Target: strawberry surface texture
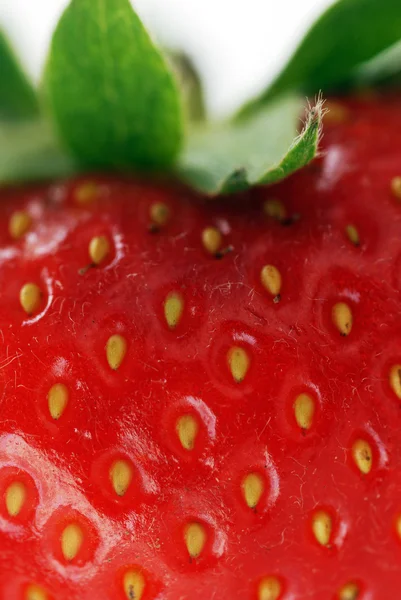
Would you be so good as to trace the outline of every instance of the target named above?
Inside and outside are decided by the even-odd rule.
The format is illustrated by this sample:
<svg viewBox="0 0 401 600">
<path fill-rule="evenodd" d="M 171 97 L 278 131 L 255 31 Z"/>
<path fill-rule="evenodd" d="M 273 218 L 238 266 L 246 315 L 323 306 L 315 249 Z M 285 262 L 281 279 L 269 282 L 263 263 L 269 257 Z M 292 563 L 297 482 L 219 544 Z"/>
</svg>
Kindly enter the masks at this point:
<svg viewBox="0 0 401 600">
<path fill-rule="evenodd" d="M 330 100 L 319 159 L 281 184 L 218 200 L 203 198 L 176 184 L 90 174 L 65 182 L 3 189 L 0 194 L 0 383 L 0 600 L 395 600 L 401 588 L 401 114 L 399 96 Z"/>
</svg>

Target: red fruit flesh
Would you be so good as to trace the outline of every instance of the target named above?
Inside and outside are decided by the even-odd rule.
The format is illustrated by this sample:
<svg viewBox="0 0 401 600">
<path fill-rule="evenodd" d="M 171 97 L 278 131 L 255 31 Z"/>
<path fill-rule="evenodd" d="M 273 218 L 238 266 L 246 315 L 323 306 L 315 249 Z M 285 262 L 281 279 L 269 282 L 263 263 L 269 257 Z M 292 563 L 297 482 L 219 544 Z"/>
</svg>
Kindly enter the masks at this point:
<svg viewBox="0 0 401 600">
<path fill-rule="evenodd" d="M 401 204 L 397 176 L 401 175 L 401 111 L 399 98 L 348 100 L 337 123 L 326 123 L 322 158 L 278 186 L 219 201 L 202 200 L 184 189 L 98 176 L 90 186 L 82 180 L 57 185 L 2 190 L 0 209 L 0 384 L 0 599 L 5 600 L 160 600 L 395 599 L 401 586 L 401 382 Z M 32 216 L 25 228 L 9 233 L 10 217 L 19 209 Z M 29 282 L 39 287 L 26 289 L 21 306 L 20 289 Z M 169 215 L 153 208 L 158 202 L 168 206 Z"/>
</svg>

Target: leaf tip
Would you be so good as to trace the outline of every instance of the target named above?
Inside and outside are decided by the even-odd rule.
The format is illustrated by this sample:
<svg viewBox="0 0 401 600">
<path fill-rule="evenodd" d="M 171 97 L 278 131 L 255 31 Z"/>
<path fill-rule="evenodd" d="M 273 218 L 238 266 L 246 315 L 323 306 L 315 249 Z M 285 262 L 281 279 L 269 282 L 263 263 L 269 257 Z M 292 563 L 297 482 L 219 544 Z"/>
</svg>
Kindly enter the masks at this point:
<svg viewBox="0 0 401 600">
<path fill-rule="evenodd" d="M 303 127 L 300 136 L 303 136 L 308 130 L 311 134 L 311 138 L 314 135 L 316 140 L 315 145 L 315 152 L 318 156 L 318 151 L 323 135 L 323 119 L 328 110 L 325 106 L 325 101 L 321 89 L 315 97 L 313 104 L 312 105 L 307 97 L 307 103 L 305 111 L 305 116 L 303 120 Z M 315 134 L 317 129 L 317 135 Z"/>
</svg>

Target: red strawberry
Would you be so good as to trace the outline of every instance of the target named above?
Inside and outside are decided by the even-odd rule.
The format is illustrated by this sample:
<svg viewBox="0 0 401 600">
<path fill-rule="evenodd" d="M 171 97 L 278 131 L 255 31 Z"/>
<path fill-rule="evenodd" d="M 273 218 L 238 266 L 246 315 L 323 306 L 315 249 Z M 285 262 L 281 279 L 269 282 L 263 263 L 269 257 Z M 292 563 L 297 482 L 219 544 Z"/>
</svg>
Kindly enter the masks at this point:
<svg viewBox="0 0 401 600">
<path fill-rule="evenodd" d="M 178 187 L 119 178 L 89 177 L 49 186 L 5 189 L 1 192 L 0 329 L 1 333 L 0 540 L 0 596 L 2 600 L 188 600 L 267 600 L 288 599 L 395 600 L 401 585 L 401 348 L 400 344 L 401 278 L 401 109 L 399 96 L 337 103 L 327 118 L 322 158 L 280 185 L 233 199 L 210 202 Z"/>
</svg>

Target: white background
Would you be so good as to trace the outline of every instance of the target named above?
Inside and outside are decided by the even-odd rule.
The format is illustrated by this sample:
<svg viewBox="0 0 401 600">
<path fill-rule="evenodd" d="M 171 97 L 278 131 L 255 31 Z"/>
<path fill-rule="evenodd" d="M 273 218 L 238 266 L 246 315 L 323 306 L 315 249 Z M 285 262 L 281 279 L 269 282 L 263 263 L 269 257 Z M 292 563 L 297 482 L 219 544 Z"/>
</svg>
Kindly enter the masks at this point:
<svg viewBox="0 0 401 600">
<path fill-rule="evenodd" d="M 266 85 L 295 47 L 310 24 L 332 0 L 133 0 L 133 4 L 155 38 L 166 45 L 184 48 L 196 64 L 204 82 L 209 109 L 215 114 L 222 114 L 230 111 Z M 53 28 L 68 0 L 0 0 L 0 23 L 8 32 L 23 58 L 28 70 L 36 80 L 39 78 Z"/>
</svg>

